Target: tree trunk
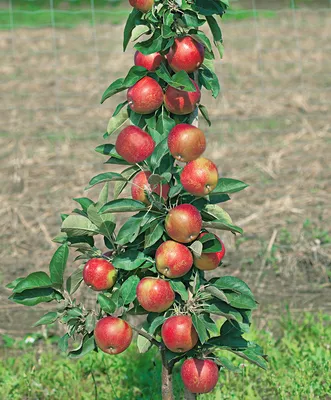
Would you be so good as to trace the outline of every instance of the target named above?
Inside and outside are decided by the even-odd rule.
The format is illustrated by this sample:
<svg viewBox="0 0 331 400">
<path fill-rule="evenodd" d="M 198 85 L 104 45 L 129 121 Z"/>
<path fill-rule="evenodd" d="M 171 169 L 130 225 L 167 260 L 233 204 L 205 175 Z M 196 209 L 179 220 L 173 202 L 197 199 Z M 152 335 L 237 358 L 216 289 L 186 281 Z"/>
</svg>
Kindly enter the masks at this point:
<svg viewBox="0 0 331 400">
<path fill-rule="evenodd" d="M 185 400 L 195 400 L 197 399 L 196 394 L 192 393 L 185 388 L 184 399 Z"/>
<path fill-rule="evenodd" d="M 168 365 L 169 364 L 166 359 L 164 349 L 161 349 L 162 365 L 162 400 L 174 400 L 173 390 L 172 373 L 173 367 Z"/>
</svg>

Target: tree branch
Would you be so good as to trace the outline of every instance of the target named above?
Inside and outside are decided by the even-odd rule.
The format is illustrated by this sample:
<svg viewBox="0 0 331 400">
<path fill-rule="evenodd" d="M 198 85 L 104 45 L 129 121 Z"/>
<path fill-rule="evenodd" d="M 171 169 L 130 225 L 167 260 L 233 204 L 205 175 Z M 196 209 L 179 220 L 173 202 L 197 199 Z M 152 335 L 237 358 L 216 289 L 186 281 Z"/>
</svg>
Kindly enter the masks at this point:
<svg viewBox="0 0 331 400">
<path fill-rule="evenodd" d="M 146 332 L 147 331 L 140 330 L 140 329 L 133 326 L 132 325 L 132 329 L 138 333 L 139 335 L 144 337 L 148 340 L 154 345 L 158 347 L 160 347 L 161 343 L 157 340 L 151 335 Z"/>
</svg>

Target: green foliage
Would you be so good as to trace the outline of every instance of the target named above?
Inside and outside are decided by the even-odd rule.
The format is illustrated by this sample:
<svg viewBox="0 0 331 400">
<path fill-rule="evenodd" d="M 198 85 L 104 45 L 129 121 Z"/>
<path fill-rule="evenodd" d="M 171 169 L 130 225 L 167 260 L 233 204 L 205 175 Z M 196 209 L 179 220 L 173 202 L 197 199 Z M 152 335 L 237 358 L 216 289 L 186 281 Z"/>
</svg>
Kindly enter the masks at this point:
<svg viewBox="0 0 331 400">
<path fill-rule="evenodd" d="M 20 400 L 24 398 L 71 399 L 89 400 L 95 397 L 95 388 L 93 378 L 97 382 L 98 400 L 150 400 L 159 398 L 161 381 L 161 364 L 156 348 L 152 348 L 148 353 L 139 355 L 133 345 L 123 354 L 111 357 L 102 353 L 91 353 L 82 359 L 74 362 L 58 354 L 52 343 L 59 338 L 53 337 L 42 343 L 42 334 L 31 334 L 19 341 L 3 334 L 1 338 L 4 347 L 0 348 L 2 356 L 0 362 L 0 398 L 8 400 Z M 245 359 L 239 360 L 236 355 L 222 350 L 217 352 L 218 363 L 227 367 L 221 369 L 219 384 L 213 393 L 199 396 L 202 400 L 222 400 L 243 398 L 249 400 L 309 399 L 314 400 L 327 398 L 330 392 L 331 370 L 331 352 L 329 344 L 331 342 L 330 315 L 302 314 L 298 319 L 285 314 L 280 320 L 269 320 L 267 327 L 260 331 L 254 327 L 246 338 L 258 342 L 269 351 L 269 368 L 263 374 L 256 365 L 248 365 Z M 180 377 L 180 363 L 174 369 L 174 385 L 178 398 L 182 398 L 183 386 Z"/>
</svg>

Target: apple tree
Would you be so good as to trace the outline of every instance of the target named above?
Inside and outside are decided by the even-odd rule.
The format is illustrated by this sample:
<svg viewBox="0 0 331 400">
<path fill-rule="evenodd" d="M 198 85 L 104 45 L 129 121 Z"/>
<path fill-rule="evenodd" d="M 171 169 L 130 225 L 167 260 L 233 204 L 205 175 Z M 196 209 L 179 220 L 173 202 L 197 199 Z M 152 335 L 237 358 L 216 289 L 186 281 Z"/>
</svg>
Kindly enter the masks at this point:
<svg viewBox="0 0 331 400">
<path fill-rule="evenodd" d="M 201 89 L 209 90 L 216 99 L 221 89 L 214 68 L 215 53 L 223 54 L 222 33 L 218 22 L 228 7 L 228 0 L 129 0 L 133 8 L 125 24 L 123 46 L 125 51 L 130 41 L 135 43 L 134 65 L 125 76 L 110 84 L 102 96 L 102 102 L 122 91 L 127 91 L 127 100 L 116 107 L 103 137 L 107 141 L 96 148 L 97 152 L 108 157 L 105 163 L 108 170 L 92 178 L 87 189 L 104 184 L 97 201 L 84 197 L 74 199 L 78 206 L 69 214 L 62 214 L 61 233 L 53 240 L 60 244 L 49 263 L 49 274 L 39 271 L 11 282 L 8 286 L 12 290 L 11 301 L 28 306 L 52 302 L 59 303 L 56 311 L 48 311 L 35 325 L 46 325 L 58 321 L 66 326 L 66 332 L 59 342 L 59 347 L 73 359 L 100 350 L 112 355 L 125 351 L 131 342 L 134 330 L 138 335 L 137 341 L 139 352 L 146 352 L 154 345 L 159 349 L 162 362 L 162 399 L 173 400 L 172 372 L 176 363 L 181 362 L 181 376 L 185 386 L 187 399 L 195 398 L 195 394 L 212 391 L 219 379 L 219 369 L 224 368 L 236 372 L 237 368 L 224 354 L 229 352 L 266 369 L 266 358 L 258 345 L 243 338 L 251 326 L 252 312 L 258 305 L 249 287 L 239 278 L 217 274 L 226 250 L 221 239 L 209 230 L 231 231 L 234 235 L 243 233 L 220 204 L 230 201 L 230 195 L 246 188 L 246 184 L 238 180 L 219 176 L 216 164 L 203 156 L 206 146 L 205 134 L 198 127 L 199 115 L 211 125 L 207 109 L 201 102 Z M 82 290 L 94 290 L 96 296 L 93 310 L 86 307 L 74 296 L 82 283 Z M 70 251 L 75 251 L 78 268 L 68 277 L 66 268 Z M 116 217 L 122 213 L 132 213 L 120 227 L 116 223 Z M 95 240 L 99 235 L 105 245 L 98 249 Z M 72 342 L 80 338 L 80 347 L 72 349 Z M 115 132 L 119 132 L 114 145 L 109 138 Z M 109 199 L 109 184 L 113 185 L 113 198 Z M 137 322 L 136 314 L 145 319 L 142 324 Z M 119 172 L 108 171 L 114 164 Z M 215 271 L 212 278 L 208 277 L 208 271 Z"/>
</svg>

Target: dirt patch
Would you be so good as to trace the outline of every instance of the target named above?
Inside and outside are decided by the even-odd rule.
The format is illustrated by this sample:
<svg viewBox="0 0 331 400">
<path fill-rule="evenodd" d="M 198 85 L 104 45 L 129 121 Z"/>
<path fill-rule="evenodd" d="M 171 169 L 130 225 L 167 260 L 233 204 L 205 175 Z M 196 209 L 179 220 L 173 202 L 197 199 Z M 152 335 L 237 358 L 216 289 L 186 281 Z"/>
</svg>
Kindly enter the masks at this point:
<svg viewBox="0 0 331 400">
<path fill-rule="evenodd" d="M 295 310 L 330 307 L 330 278 L 331 248 L 328 223 L 331 219 L 330 200 L 330 163 L 331 139 L 329 113 L 331 87 L 328 31 L 329 21 L 325 12 L 298 10 L 294 12 L 279 12 L 275 18 L 224 23 L 226 57 L 216 64 L 224 94 L 216 101 L 205 95 L 202 102 L 211 106 L 212 128 L 204 127 L 209 137 L 207 156 L 216 160 L 222 175 L 243 180 L 252 186 L 244 192 L 233 196 L 234 201 L 225 204 L 226 209 L 245 230 L 244 238 L 236 238 L 226 233 L 222 236 L 228 249 L 225 267 L 222 273 L 239 275 L 253 287 L 264 308 L 279 314 L 286 302 Z M 0 31 L 1 73 L 2 89 L 0 155 L 1 207 L 0 283 L 4 284 L 14 278 L 38 269 L 46 269 L 54 247 L 50 239 L 58 233 L 61 212 L 68 212 L 74 208 L 72 198 L 84 195 L 83 189 L 91 177 L 110 168 L 102 165 L 103 159 L 92 150 L 103 141 L 102 136 L 114 107 L 124 97 L 120 95 L 100 106 L 99 102 L 102 92 L 109 83 L 124 74 L 131 64 L 132 48 L 125 56 L 121 52 L 122 26 L 83 26 L 70 30 L 53 29 Z M 40 312 L 14 305 L 7 301 L 8 291 L 1 287 L 1 324 L 9 333 L 26 330 Z"/>
</svg>

